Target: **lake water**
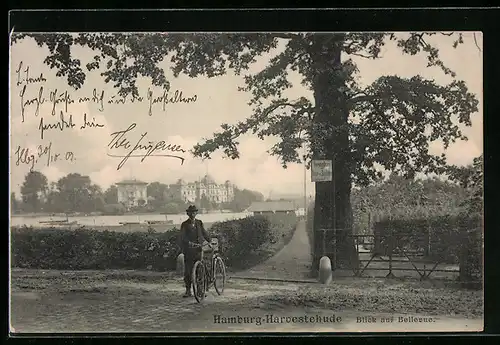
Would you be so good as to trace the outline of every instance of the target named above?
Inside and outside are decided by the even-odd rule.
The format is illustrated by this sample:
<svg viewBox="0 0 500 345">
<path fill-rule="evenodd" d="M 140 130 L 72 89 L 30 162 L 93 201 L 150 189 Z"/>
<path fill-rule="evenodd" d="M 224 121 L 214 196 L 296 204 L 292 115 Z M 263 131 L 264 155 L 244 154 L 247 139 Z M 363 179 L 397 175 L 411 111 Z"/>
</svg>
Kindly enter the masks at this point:
<svg viewBox="0 0 500 345">
<path fill-rule="evenodd" d="M 77 221 L 79 225 L 90 226 L 119 226 L 121 222 L 138 222 L 143 223 L 147 221 L 161 221 L 166 219 L 173 221 L 173 224 L 179 224 L 186 220 L 187 218 L 186 214 L 165 215 L 159 214 L 140 214 L 142 215 L 92 216 L 82 216 L 68 217 L 68 221 Z M 23 225 L 35 227 L 44 226 L 39 222 L 44 221 L 49 221 L 66 220 L 66 217 L 36 216 L 29 216 L 15 215 L 11 217 L 11 226 L 23 226 Z M 241 213 L 214 213 L 200 214 L 196 217 L 206 223 L 210 223 L 227 220 L 243 218 L 252 214 L 243 212 Z"/>
</svg>

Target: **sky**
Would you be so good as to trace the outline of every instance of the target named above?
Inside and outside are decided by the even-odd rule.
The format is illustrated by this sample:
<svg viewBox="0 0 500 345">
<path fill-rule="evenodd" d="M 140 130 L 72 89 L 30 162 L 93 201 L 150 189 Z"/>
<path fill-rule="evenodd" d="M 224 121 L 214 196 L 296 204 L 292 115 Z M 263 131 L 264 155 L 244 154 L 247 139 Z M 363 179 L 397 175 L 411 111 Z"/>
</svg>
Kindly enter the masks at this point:
<svg viewBox="0 0 500 345">
<path fill-rule="evenodd" d="M 309 171 L 305 172 L 302 164 L 291 164 L 284 170 L 278 159 L 267 152 L 276 140 L 272 138 L 264 140 L 248 135 L 239 139 L 240 160 L 230 160 L 217 153 L 207 162 L 184 153 L 185 160 L 182 166 L 179 159 L 162 157 L 131 158 L 117 171 L 121 158 L 111 157 L 107 154 L 126 155 L 127 149 L 108 147 L 115 132 L 126 130 L 132 123 L 137 126 L 125 135 L 133 145 L 147 132 L 142 142 L 149 140 L 156 142 L 163 141 L 189 150 L 197 143 L 219 130 L 222 123 L 236 123 L 251 115 L 253 110 L 247 104 L 251 95 L 237 90 L 243 83 L 243 77 L 235 75 L 231 72 L 224 76 L 213 78 L 180 76 L 174 79 L 166 60 L 162 65 L 171 84 L 170 96 L 177 90 L 185 97 L 197 97 L 195 102 L 166 104 L 165 110 L 157 104 L 150 107 L 146 97 L 149 91 L 157 98 L 164 92 L 160 89 L 153 87 L 148 79 L 140 78 L 138 82 L 140 96 L 144 97 L 144 101 L 124 104 L 113 104 L 94 102 L 77 102 L 82 98 L 104 93 L 104 102 L 116 94 L 116 89 L 105 83 L 99 72 L 88 73 L 84 87 L 78 90 L 69 87 L 65 78 L 60 77 L 43 62 L 49 49 L 37 46 L 33 39 L 25 39 L 11 46 L 10 75 L 11 155 L 10 162 L 12 191 L 18 193 L 25 176 L 31 168 L 43 172 L 51 183 L 71 172 L 76 172 L 89 177 L 104 189 L 121 180 L 133 178 L 149 182 L 173 183 L 180 178 L 193 182 L 208 173 L 219 183 L 229 180 L 239 187 L 259 191 L 265 195 L 288 194 L 303 194 L 305 176 L 307 195 L 315 192 Z M 464 33 L 464 44 L 452 48 L 453 37 L 435 35 L 429 41 L 440 49 L 441 60 L 457 74 L 457 79 L 465 80 L 470 92 L 475 93 L 480 103 L 478 112 L 472 116 L 472 126 L 463 129 L 469 140 L 455 143 L 446 152 L 449 163 L 463 165 L 471 163 L 473 158 L 481 154 L 483 149 L 482 114 L 482 34 Z M 369 60 L 359 57 L 350 57 L 357 63 L 359 71 L 358 81 L 363 85 L 368 85 L 382 75 L 398 75 L 404 77 L 420 75 L 444 85 L 452 80 L 437 68 L 427 68 L 425 56 L 404 56 L 392 42 L 382 48 L 381 59 Z M 300 84 L 300 75 L 291 74 L 290 80 L 294 86 L 285 94 L 293 99 L 303 96 L 311 98 L 311 93 Z M 76 46 L 73 55 L 84 63 L 90 61 L 95 53 Z M 67 123 L 71 114 L 74 128 L 48 129 L 47 125 L 59 123 L 62 110 Z M 29 78 L 36 78 L 43 74 L 44 82 L 18 83 L 18 76 L 26 78 L 25 69 L 29 66 Z M 251 66 L 251 72 L 264 68 L 270 56 L 264 56 Z M 76 102 L 65 107 L 64 97 L 52 97 L 66 93 Z M 101 126 L 81 128 L 84 124 L 84 113 L 87 120 Z M 36 100 L 41 88 L 45 102 L 37 107 Z M 433 153 L 441 153 L 443 148 L 432 144 Z M 39 130 L 42 118 L 46 130 Z M 33 154 L 37 162 L 29 160 Z"/>
</svg>

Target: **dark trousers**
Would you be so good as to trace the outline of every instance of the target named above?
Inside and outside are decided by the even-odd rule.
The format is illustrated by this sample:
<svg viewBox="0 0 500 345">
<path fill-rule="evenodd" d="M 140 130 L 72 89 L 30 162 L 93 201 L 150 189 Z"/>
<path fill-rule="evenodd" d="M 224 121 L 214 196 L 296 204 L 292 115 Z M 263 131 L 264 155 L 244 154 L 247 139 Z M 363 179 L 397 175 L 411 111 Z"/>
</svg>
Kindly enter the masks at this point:
<svg viewBox="0 0 500 345">
<path fill-rule="evenodd" d="M 197 260 L 201 260 L 201 252 L 193 252 L 189 251 L 191 252 L 186 252 L 184 256 L 184 282 L 187 290 L 191 289 L 192 281 L 192 273 L 193 267 L 195 263 Z"/>
</svg>

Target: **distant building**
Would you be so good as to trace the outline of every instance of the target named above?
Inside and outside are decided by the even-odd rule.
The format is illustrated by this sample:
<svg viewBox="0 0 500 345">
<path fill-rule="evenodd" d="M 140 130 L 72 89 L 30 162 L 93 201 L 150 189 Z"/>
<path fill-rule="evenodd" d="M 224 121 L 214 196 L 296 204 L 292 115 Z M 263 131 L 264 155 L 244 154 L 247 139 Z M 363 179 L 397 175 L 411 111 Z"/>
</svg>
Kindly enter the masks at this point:
<svg viewBox="0 0 500 345">
<path fill-rule="evenodd" d="M 305 216 L 306 214 L 306 209 L 302 207 L 298 208 L 296 211 L 296 215 L 299 216 Z"/>
<path fill-rule="evenodd" d="M 295 206 L 293 202 L 287 201 L 268 201 L 264 202 L 253 202 L 250 206 L 248 211 L 253 213 L 253 215 L 258 215 L 275 214 L 279 213 L 286 214 L 295 213 Z"/>
<path fill-rule="evenodd" d="M 116 183 L 118 198 L 118 203 L 124 204 L 127 208 L 139 206 L 146 204 L 148 200 L 147 191 L 147 187 L 148 183 L 141 181 L 133 179 L 134 180 L 126 180 Z"/>
<path fill-rule="evenodd" d="M 306 199 L 303 194 L 279 193 L 275 193 L 271 192 L 268 198 L 268 201 L 289 201 L 293 202 L 296 209 L 299 208 L 304 208 L 306 204 L 310 203 Z"/>
<path fill-rule="evenodd" d="M 234 198 L 234 187 L 228 179 L 224 184 L 217 184 L 209 175 L 205 175 L 200 181 L 186 183 L 184 180 L 180 179 L 174 184 L 169 186 L 170 192 L 173 197 L 187 202 L 192 203 L 199 201 L 205 196 L 209 201 L 219 203 L 231 202 Z"/>
</svg>

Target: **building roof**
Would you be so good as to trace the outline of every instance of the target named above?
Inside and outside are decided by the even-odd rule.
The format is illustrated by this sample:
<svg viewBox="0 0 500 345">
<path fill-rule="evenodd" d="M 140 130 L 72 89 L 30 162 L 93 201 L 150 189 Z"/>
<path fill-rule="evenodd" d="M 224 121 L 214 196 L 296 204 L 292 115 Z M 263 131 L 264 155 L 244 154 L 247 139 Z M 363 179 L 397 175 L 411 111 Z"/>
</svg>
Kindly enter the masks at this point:
<svg viewBox="0 0 500 345">
<path fill-rule="evenodd" d="M 307 204 L 310 203 L 310 198 L 305 199 L 304 196 L 290 195 L 289 196 L 285 195 L 281 195 L 278 197 L 274 197 L 267 199 L 270 201 L 289 201 L 293 203 L 296 207 L 303 207 Z"/>
<path fill-rule="evenodd" d="M 125 180 L 115 183 L 117 185 L 146 185 L 149 183 L 134 179 L 129 179 L 131 180 Z"/>
<path fill-rule="evenodd" d="M 295 208 L 293 202 L 287 201 L 270 201 L 266 202 L 253 202 L 250 206 L 248 210 L 248 211 L 253 212 L 279 211 L 291 211 L 295 210 Z"/>
<path fill-rule="evenodd" d="M 274 200 L 291 200 L 289 201 L 302 199 L 304 198 L 303 194 L 285 193 L 271 192 L 269 196 L 269 199 Z"/>
</svg>

